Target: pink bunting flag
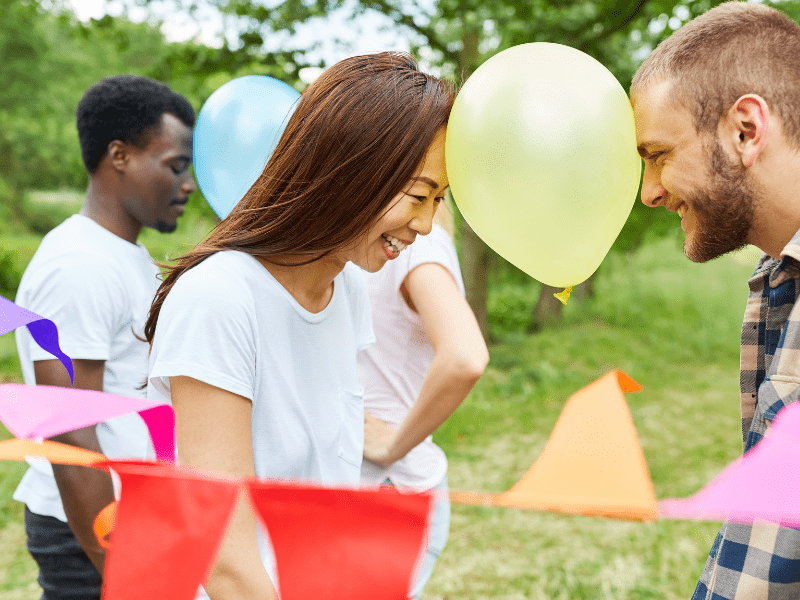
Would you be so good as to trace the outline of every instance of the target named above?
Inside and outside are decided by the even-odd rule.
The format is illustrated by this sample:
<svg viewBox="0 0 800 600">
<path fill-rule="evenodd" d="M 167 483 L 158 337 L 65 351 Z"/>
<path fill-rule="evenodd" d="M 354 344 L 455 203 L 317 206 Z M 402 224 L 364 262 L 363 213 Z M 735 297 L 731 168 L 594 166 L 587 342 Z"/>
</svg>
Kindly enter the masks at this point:
<svg viewBox="0 0 800 600">
<path fill-rule="evenodd" d="M 74 385 L 74 372 L 71 358 L 61 351 L 58 340 L 58 331 L 56 326 L 53 322 L 17 305 L 4 297 L 0 296 L 0 336 L 26 325 L 34 340 L 43 349 L 59 359 L 69 373 L 71 381 Z"/>
<path fill-rule="evenodd" d="M 789 527 L 800 527 L 800 421 L 800 402 L 785 406 L 775 418 L 766 436 L 753 448 L 726 468 L 712 481 L 691 497 L 683 499 L 673 498 L 662 500 L 659 504 L 660 517 L 674 519 L 694 519 L 725 520 L 744 523 L 750 523 L 757 519 L 770 521 Z"/>
<path fill-rule="evenodd" d="M 0 386 L 0 421 L 17 437 L 23 439 L 46 438 L 106 421 L 112 418 L 135 412 L 140 414 L 149 430 L 157 459 L 175 461 L 175 421 L 172 406 L 162 403 L 90 390 L 38 385 L 6 384 Z"/>
</svg>

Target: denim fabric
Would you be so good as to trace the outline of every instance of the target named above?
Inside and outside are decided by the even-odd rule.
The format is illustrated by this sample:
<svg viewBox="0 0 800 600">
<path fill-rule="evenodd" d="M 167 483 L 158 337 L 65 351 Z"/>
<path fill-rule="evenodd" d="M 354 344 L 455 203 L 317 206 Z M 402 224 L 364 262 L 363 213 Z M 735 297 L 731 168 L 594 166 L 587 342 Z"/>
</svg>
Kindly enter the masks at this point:
<svg viewBox="0 0 800 600">
<path fill-rule="evenodd" d="M 102 578 L 81 547 L 67 524 L 54 517 L 39 515 L 32 512 L 25 507 L 25 525 L 27 536 L 27 548 L 39 567 L 38 583 L 44 589 L 40 600 L 101 600 Z"/>
<path fill-rule="evenodd" d="M 432 490 L 437 496 L 431 517 L 427 549 L 418 571 L 413 585 L 409 594 L 409 600 L 419 600 L 423 589 L 431 576 L 436 562 L 444 548 L 449 534 L 450 514 L 450 503 L 448 497 L 447 476 Z"/>
</svg>

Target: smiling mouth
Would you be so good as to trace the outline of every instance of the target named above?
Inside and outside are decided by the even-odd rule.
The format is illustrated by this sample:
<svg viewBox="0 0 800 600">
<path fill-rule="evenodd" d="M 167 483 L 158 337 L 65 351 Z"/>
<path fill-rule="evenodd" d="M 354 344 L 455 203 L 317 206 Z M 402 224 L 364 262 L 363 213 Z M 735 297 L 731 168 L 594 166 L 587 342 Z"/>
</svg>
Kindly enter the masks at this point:
<svg viewBox="0 0 800 600">
<path fill-rule="evenodd" d="M 392 251 L 392 253 L 397 254 L 406 248 L 409 245 L 387 234 L 382 234 L 383 243 L 384 247 Z"/>
</svg>

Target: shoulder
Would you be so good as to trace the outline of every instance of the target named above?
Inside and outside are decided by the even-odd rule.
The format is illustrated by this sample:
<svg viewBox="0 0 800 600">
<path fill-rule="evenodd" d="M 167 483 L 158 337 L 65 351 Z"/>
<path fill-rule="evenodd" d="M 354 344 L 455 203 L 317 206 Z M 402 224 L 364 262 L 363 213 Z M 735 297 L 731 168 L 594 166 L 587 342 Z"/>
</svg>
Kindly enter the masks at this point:
<svg viewBox="0 0 800 600">
<path fill-rule="evenodd" d="M 128 263 L 122 256 L 128 257 L 135 247 L 118 238 L 89 219 L 81 215 L 73 215 L 44 236 L 26 271 L 38 271 L 48 275 L 52 272 L 69 272 L 71 276 L 78 276 L 82 279 L 93 279 L 102 285 L 108 278 L 122 280 L 124 276 L 120 272 Z M 138 247 L 134 252 L 143 261 L 152 261 L 146 251 Z M 115 252 L 116 244 L 124 244 L 131 247 L 125 247 L 126 252 Z"/>
<path fill-rule="evenodd" d="M 429 235 L 417 239 L 411 247 L 407 265 L 407 274 L 422 265 L 431 263 L 441 265 L 452 275 L 463 295 L 464 291 L 463 280 L 456 250 L 452 239 L 446 231 L 436 224 Z"/>
<path fill-rule="evenodd" d="M 341 273 L 341 278 L 346 290 L 352 293 L 357 293 L 366 292 L 366 274 L 362 269 L 352 262 L 348 262 L 345 266 Z"/>
<path fill-rule="evenodd" d="M 439 225 L 434 225 L 430 234 L 418 237 L 409 249 L 412 251 L 410 255 L 412 259 L 417 260 L 427 257 L 442 257 L 453 258 L 456 254 L 455 247 L 452 239 L 448 233 Z"/>
<path fill-rule="evenodd" d="M 356 313 L 363 311 L 369 311 L 369 297 L 367 279 L 368 274 L 355 264 L 348 262 L 340 275 L 344 290 L 344 294 L 347 304 L 350 306 L 351 312 Z"/>
<path fill-rule="evenodd" d="M 233 251 L 220 251 L 210 256 L 194 267 L 186 271 L 176 280 L 168 297 L 174 294 L 183 296 L 197 304 L 213 299 L 238 303 L 242 298 L 253 297 L 254 278 L 257 274 L 254 271 L 253 259 L 244 253 Z"/>
</svg>

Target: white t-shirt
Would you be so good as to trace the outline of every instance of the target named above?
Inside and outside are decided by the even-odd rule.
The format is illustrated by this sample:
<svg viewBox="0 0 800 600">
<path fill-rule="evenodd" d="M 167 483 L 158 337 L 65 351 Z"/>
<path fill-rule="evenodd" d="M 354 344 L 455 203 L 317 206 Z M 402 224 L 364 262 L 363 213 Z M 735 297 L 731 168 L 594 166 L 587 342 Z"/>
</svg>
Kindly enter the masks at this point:
<svg viewBox="0 0 800 600">
<path fill-rule="evenodd" d="M 170 402 L 169 376 L 188 376 L 252 400 L 251 428 L 255 473 L 258 477 L 310 481 L 331 485 L 358 486 L 363 452 L 363 389 L 358 381 L 356 354 L 374 341 L 364 275 L 358 267 L 350 263 L 336 276 L 331 301 L 321 312 L 312 313 L 303 308 L 260 262 L 250 255 L 233 250 L 216 253 L 179 277 L 161 308 L 150 358 L 148 399 Z M 274 582 L 273 562 L 262 535 L 259 539 L 262 558 Z"/>
<path fill-rule="evenodd" d="M 23 275 L 15 303 L 53 321 L 58 329 L 60 347 L 71 359 L 105 360 L 103 392 L 144 399 L 145 391 L 137 389 L 147 378 L 148 344 L 137 339 L 132 331 L 143 337 L 143 328 L 150 306 L 159 284 L 157 277 L 159 271 L 144 246 L 127 242 L 85 216 L 73 215 L 45 236 Z M 148 431 L 139 414 L 130 414 L 110 420 L 95 427 L 103 453 L 112 458 L 145 458 L 153 455 Z M 13 498 L 25 503 L 32 512 L 67 521 L 50 464 L 43 461 L 32 461 Z M 38 346 L 26 328 L 16 329 L 16 340 L 25 384 L 35 385 L 33 361 L 54 360 L 53 356 Z"/>
<path fill-rule="evenodd" d="M 407 276 L 415 267 L 427 263 L 438 263 L 451 272 L 463 296 L 464 287 L 455 248 L 449 234 L 436 224 L 431 233 L 425 237 L 418 236 L 415 242 L 378 272 L 366 274 L 377 342 L 359 356 L 358 364 L 360 379 L 365 389 L 364 400 L 365 410 L 395 426 L 400 426 L 416 400 L 435 353 L 418 314 L 410 309 L 400 293 L 400 288 Z M 382 484 L 387 478 L 396 486 L 424 490 L 433 489 L 444 477 L 448 468 L 444 452 L 429 437 L 386 470 L 366 460 L 362 466 L 362 482 L 372 485 Z"/>
</svg>

